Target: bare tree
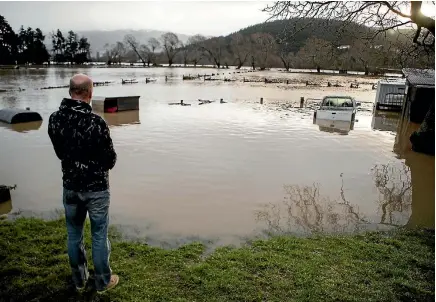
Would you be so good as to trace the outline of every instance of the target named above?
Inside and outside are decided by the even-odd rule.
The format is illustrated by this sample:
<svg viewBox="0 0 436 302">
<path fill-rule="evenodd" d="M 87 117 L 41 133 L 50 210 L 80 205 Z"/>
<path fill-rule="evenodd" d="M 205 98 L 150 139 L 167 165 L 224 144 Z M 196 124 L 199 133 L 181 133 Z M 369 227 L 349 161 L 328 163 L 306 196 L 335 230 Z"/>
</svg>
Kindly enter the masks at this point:
<svg viewBox="0 0 436 302">
<path fill-rule="evenodd" d="M 209 58 L 214 64 L 217 68 L 220 68 L 222 59 L 225 53 L 225 49 L 226 45 L 225 40 L 223 37 L 217 37 L 204 41 L 201 45 L 201 49 L 207 54 Z"/>
<path fill-rule="evenodd" d="M 189 61 L 190 46 L 188 41 L 185 45 L 185 43 L 181 42 L 181 52 L 184 66 L 186 67 Z"/>
<path fill-rule="evenodd" d="M 350 47 L 349 51 L 353 62 L 358 62 L 360 66 L 364 69 L 365 75 L 369 75 L 369 70 L 371 65 L 374 67 L 380 60 L 379 54 L 381 53 L 381 48 L 383 48 L 383 45 L 375 45 L 371 43 L 371 41 L 359 39 L 354 41 L 354 42 Z"/>
<path fill-rule="evenodd" d="M 155 51 L 161 47 L 160 42 L 155 38 L 150 38 L 148 41 L 148 46 L 150 50 L 151 62 L 154 64 L 152 65 L 156 65 L 156 58 Z"/>
<path fill-rule="evenodd" d="M 295 59 L 295 54 L 291 52 L 281 51 L 280 51 L 278 56 L 279 56 L 281 63 L 282 61 L 283 66 L 286 70 L 287 71 L 294 65 Z"/>
<path fill-rule="evenodd" d="M 323 66 L 328 66 L 325 64 L 330 64 L 332 59 L 334 56 L 334 49 L 333 45 L 329 42 L 321 39 L 315 38 L 310 38 L 306 40 L 305 45 L 298 51 L 298 56 L 305 60 L 306 64 L 309 64 L 309 67 L 316 67 L 318 74 Z"/>
<path fill-rule="evenodd" d="M 129 46 L 136 54 L 143 64 L 144 67 L 146 64 L 144 53 L 141 54 L 142 50 L 141 52 L 140 46 L 141 46 L 134 36 L 132 35 L 126 35 L 124 39 L 125 44 Z"/>
<path fill-rule="evenodd" d="M 274 53 L 277 48 L 277 45 L 274 38 L 270 34 L 264 33 L 256 33 L 251 35 L 251 39 L 253 42 L 257 51 L 254 52 L 255 55 L 260 68 L 263 70 L 267 67 L 268 61 L 269 56 L 273 53 Z"/>
<path fill-rule="evenodd" d="M 177 35 L 171 32 L 167 32 L 161 36 L 161 42 L 168 60 L 169 67 L 170 66 L 172 66 L 175 55 L 180 51 L 181 43 Z"/>
<path fill-rule="evenodd" d="M 203 36 L 198 34 L 193 36 L 188 39 L 188 43 L 190 46 L 190 58 L 195 68 L 199 62 L 203 57 L 204 53 L 201 47 L 202 43 L 207 39 Z"/>
<path fill-rule="evenodd" d="M 142 44 L 140 45 L 139 46 L 139 52 L 142 58 L 145 58 L 147 65 L 147 67 L 150 67 L 150 65 L 152 62 L 154 55 L 154 54 L 151 50 L 147 45 Z"/>
<path fill-rule="evenodd" d="M 246 62 L 248 59 L 251 52 L 251 44 L 250 46 L 251 41 L 249 38 L 239 33 L 237 33 L 233 35 L 232 36 L 230 44 L 230 48 L 232 52 L 236 58 L 237 65 L 236 69 L 240 69 Z"/>
<path fill-rule="evenodd" d="M 403 68 L 407 67 L 426 68 L 434 68 L 435 56 L 435 51 L 426 47 L 422 47 L 411 42 L 411 35 L 406 33 L 402 33 L 397 35 L 396 39 L 392 40 L 387 46 L 388 51 L 387 51 L 390 58 L 390 63 L 396 67 Z"/>
<path fill-rule="evenodd" d="M 293 18 L 322 19 L 327 22 L 331 20 L 339 20 L 344 21 L 344 26 L 354 23 L 377 29 L 372 37 L 374 37 L 381 33 L 385 33 L 389 30 L 406 26 L 414 25 L 416 32 L 413 38 L 414 43 L 427 47 L 434 47 L 435 23 L 435 19 L 424 15 L 421 11 L 422 1 L 318 1 L 314 2 L 308 1 L 280 1 L 268 6 L 263 10 L 271 15 L 270 19 L 289 19 Z"/>
<path fill-rule="evenodd" d="M 104 49 L 105 47 L 106 51 L 105 55 L 109 66 L 113 63 L 117 63 L 120 64 L 124 57 L 127 51 L 126 47 L 123 43 L 118 41 L 115 45 L 104 44 Z"/>
</svg>

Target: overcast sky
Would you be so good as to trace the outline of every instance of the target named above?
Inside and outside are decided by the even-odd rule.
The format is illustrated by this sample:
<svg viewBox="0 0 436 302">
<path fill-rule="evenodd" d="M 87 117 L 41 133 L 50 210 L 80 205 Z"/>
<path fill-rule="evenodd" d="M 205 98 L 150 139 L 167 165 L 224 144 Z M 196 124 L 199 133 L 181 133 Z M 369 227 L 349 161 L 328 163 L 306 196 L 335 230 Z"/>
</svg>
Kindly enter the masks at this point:
<svg viewBox="0 0 436 302">
<path fill-rule="evenodd" d="M 250 2 L 219 1 L 213 2 L 205 1 L 199 2 L 171 1 L 147 2 L 6 2 L 0 1 L 0 14 L 4 16 L 15 31 L 22 25 L 34 28 L 38 27 L 46 32 L 58 28 L 62 30 L 104 30 L 127 29 L 152 29 L 180 33 L 190 35 L 199 33 L 205 35 L 225 35 L 251 25 L 265 21 L 269 16 L 261 11 L 269 2 L 254 1 Z"/>
</svg>

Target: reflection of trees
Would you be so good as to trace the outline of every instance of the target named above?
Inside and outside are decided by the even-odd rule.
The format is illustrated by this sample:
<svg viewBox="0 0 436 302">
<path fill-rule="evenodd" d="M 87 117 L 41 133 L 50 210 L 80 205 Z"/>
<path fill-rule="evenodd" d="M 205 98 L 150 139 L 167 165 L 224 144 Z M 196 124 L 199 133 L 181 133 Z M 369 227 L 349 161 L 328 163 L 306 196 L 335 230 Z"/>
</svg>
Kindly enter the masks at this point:
<svg viewBox="0 0 436 302">
<path fill-rule="evenodd" d="M 412 203 L 412 188 L 410 170 L 404 163 L 400 169 L 391 165 L 381 164 L 383 165 L 375 165 L 372 171 L 374 177 L 375 185 L 380 193 L 379 198 L 379 202 L 382 213 L 380 224 L 398 225 L 401 223 L 395 220 L 394 213 L 401 213 L 410 211 Z"/>
<path fill-rule="evenodd" d="M 284 185 L 285 195 L 282 203 L 265 205 L 262 210 L 256 212 L 257 220 L 266 223 L 269 232 L 282 234 L 291 233 L 347 232 L 356 232 L 369 227 L 373 224 L 360 213 L 357 207 L 347 200 L 344 188 L 344 178 L 341 172 L 341 180 L 340 197 L 335 200 L 321 195 L 319 185 L 314 183 L 312 186 Z M 406 224 L 408 217 L 398 216 L 398 214 L 410 214 L 412 205 L 412 187 L 410 169 L 404 163 L 400 168 L 390 164 L 374 165 L 372 170 L 375 186 L 379 193 L 378 203 L 381 213 L 379 225 L 397 226 Z"/>
<path fill-rule="evenodd" d="M 353 205 L 346 200 L 342 188 L 341 191 L 341 200 L 335 201 L 321 195 L 319 185 L 315 183 L 311 186 L 285 185 L 284 188 L 286 195 L 282 204 L 271 204 L 265 205 L 263 210 L 257 212 L 257 220 L 266 223 L 269 231 L 273 233 L 310 232 L 314 233 L 325 232 L 337 232 L 356 231 L 363 225 L 368 224 L 365 218 L 355 209 Z"/>
</svg>

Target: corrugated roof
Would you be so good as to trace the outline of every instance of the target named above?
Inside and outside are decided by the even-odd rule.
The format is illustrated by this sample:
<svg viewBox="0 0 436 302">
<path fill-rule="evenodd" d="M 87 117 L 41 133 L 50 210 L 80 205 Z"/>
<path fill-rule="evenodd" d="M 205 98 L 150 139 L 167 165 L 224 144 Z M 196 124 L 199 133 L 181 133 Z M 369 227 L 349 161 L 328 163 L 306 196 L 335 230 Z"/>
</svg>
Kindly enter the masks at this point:
<svg viewBox="0 0 436 302">
<path fill-rule="evenodd" d="M 404 68 L 402 71 L 405 76 L 410 84 L 413 85 L 424 85 L 435 86 L 435 70 L 433 69 L 420 69 L 408 68 Z"/>
</svg>

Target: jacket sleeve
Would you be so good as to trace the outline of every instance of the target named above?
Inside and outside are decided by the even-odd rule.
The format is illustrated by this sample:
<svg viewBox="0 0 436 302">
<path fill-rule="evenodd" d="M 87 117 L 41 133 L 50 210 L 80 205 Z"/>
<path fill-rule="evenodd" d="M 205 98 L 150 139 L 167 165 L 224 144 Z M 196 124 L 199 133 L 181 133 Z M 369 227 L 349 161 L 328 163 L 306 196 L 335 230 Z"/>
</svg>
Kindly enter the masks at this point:
<svg viewBox="0 0 436 302">
<path fill-rule="evenodd" d="M 101 164 L 104 169 L 108 170 L 112 169 L 115 165 L 117 159 L 117 155 L 114 149 L 112 140 L 110 134 L 109 128 L 104 120 L 101 120 L 99 130 L 100 128 L 100 148 L 101 152 L 102 152 L 100 156 L 101 160 Z"/>
<path fill-rule="evenodd" d="M 52 114 L 49 119 L 48 132 L 48 134 L 52 143 L 55 152 L 57 156 L 60 160 L 63 160 L 64 156 L 63 144 L 60 140 L 60 139 L 56 133 L 56 129 L 58 126 L 56 123 L 55 118 Z"/>
</svg>

